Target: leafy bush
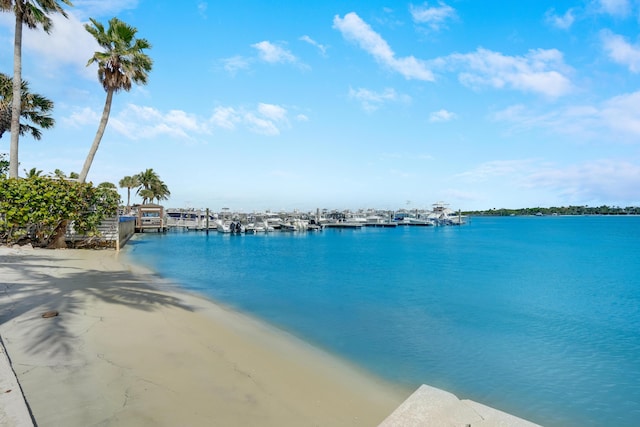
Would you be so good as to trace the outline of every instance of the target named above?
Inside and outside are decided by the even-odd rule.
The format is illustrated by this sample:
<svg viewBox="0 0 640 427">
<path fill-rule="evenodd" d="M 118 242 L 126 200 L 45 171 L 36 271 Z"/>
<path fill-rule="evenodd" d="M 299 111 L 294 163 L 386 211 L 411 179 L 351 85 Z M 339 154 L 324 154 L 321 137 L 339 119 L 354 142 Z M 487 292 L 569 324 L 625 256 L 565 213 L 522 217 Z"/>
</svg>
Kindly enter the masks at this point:
<svg viewBox="0 0 640 427">
<path fill-rule="evenodd" d="M 75 231 L 90 236 L 99 234 L 97 228 L 103 219 L 116 214 L 120 198 L 117 192 L 109 188 L 95 188 L 92 184 L 38 176 L 34 176 L 27 179 L 20 179 L 0 177 L 0 242 L 7 244 L 20 243 L 31 243 L 35 246 L 48 246 L 55 240 L 63 236 L 69 223 L 73 222 Z"/>
<path fill-rule="evenodd" d="M 6 160 L 6 154 L 4 153 L 0 153 L 0 176 L 4 176 L 8 172 L 10 164 L 8 160 Z"/>
</svg>

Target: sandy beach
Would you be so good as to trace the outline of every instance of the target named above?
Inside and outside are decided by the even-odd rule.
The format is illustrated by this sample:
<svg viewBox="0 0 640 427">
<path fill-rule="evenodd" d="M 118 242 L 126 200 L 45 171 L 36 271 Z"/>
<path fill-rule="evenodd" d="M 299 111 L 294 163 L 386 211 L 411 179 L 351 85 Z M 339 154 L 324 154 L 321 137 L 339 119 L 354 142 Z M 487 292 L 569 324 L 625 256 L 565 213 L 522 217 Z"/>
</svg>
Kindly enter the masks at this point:
<svg viewBox="0 0 640 427">
<path fill-rule="evenodd" d="M 59 426 L 371 426 L 379 424 L 411 394 L 412 390 L 398 389 L 288 334 L 208 300 L 181 291 L 150 272 L 129 263 L 125 255 L 107 250 L 44 250 L 25 248 L 0 248 L 0 333 L 35 420 L 40 427 Z M 43 319 L 42 314 L 51 310 L 58 311 L 58 316 Z"/>
</svg>

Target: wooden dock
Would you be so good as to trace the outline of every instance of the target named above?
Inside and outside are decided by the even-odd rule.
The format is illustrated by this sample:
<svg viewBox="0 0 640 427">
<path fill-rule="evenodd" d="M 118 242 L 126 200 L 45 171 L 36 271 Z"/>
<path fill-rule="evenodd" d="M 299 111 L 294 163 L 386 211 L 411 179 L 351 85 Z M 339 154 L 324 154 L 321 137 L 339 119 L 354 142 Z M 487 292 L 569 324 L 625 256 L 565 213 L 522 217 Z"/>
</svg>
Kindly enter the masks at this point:
<svg viewBox="0 0 640 427">
<path fill-rule="evenodd" d="M 325 228 L 331 228 L 350 229 L 355 229 L 363 227 L 363 223 L 357 222 L 337 222 L 333 223 L 326 223 L 321 225 Z"/>
<path fill-rule="evenodd" d="M 367 222 L 363 224 L 364 227 L 385 228 L 395 228 L 399 225 L 398 224 L 394 222 Z"/>
</svg>

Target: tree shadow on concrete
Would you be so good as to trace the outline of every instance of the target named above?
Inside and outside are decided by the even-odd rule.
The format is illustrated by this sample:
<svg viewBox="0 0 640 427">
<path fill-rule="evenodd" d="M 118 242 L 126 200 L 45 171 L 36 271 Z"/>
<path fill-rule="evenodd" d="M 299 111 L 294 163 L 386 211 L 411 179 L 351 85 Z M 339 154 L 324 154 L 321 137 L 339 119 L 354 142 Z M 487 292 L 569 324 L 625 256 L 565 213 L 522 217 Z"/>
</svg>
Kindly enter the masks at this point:
<svg viewBox="0 0 640 427">
<path fill-rule="evenodd" d="M 20 345 L 24 352 L 35 355 L 46 352 L 50 356 L 70 356 L 79 343 L 81 331 L 72 329 L 72 325 L 78 326 L 77 316 L 92 317 L 93 313 L 88 313 L 85 303 L 87 298 L 94 299 L 110 304 L 122 305 L 138 310 L 150 312 L 164 307 L 175 307 L 190 311 L 194 310 L 180 298 L 162 291 L 152 285 L 154 278 L 151 274 L 134 274 L 127 271 L 116 271 L 86 270 L 62 265 L 56 257 L 48 256 L 46 252 L 38 251 L 37 253 L 15 254 L 0 257 L 0 330 L 9 328 L 20 333 L 12 333 L 8 335 L 19 337 Z M 60 315 L 43 319 L 42 314 L 51 310 L 57 311 Z"/>
</svg>

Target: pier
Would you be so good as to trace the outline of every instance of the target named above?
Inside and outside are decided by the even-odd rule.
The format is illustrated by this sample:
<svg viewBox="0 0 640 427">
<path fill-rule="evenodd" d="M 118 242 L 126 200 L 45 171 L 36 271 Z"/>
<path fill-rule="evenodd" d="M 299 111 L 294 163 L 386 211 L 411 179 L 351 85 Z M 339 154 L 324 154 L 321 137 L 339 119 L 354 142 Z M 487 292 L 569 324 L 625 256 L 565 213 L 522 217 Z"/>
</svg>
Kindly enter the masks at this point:
<svg viewBox="0 0 640 427">
<path fill-rule="evenodd" d="M 347 222 L 336 222 L 334 223 L 326 223 L 322 226 L 325 228 L 331 228 L 350 229 L 354 229 L 361 228 L 365 225 L 363 223 Z"/>
<path fill-rule="evenodd" d="M 381 228 L 394 228 L 398 226 L 398 224 L 393 222 L 367 222 L 362 225 L 366 227 Z"/>
<path fill-rule="evenodd" d="M 418 226 L 422 227 L 437 226 L 464 225 L 467 221 L 466 217 L 449 209 L 446 204 L 440 202 L 433 205 L 433 209 L 389 210 L 361 209 L 357 211 L 318 209 L 314 212 L 287 211 L 273 212 L 269 211 L 248 213 L 232 212 L 227 207 L 218 212 L 208 209 L 180 208 L 164 208 L 159 205 L 147 205 L 133 206 L 136 217 L 136 232 L 154 231 L 163 232 L 168 230 L 191 231 L 211 231 L 236 234 L 241 233 L 255 234 L 277 231 L 297 232 L 310 231 L 320 231 L 326 228 L 341 229 L 359 229 L 364 227 L 381 228 L 395 228 L 399 226 Z"/>
</svg>

